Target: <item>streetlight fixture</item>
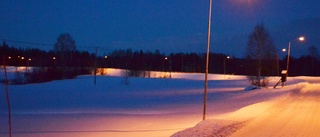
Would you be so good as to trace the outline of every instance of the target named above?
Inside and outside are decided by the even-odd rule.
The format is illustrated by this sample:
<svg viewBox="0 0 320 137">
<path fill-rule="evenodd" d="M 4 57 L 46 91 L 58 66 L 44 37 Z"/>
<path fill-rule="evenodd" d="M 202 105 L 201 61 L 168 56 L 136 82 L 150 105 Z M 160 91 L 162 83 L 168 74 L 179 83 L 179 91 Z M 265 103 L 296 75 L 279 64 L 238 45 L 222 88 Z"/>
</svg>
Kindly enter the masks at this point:
<svg viewBox="0 0 320 137">
<path fill-rule="evenodd" d="M 205 78 L 204 95 L 204 101 L 203 116 L 203 120 L 205 120 L 206 116 L 206 108 L 207 96 L 208 80 L 208 69 L 209 63 L 210 47 L 210 38 L 211 24 L 212 8 L 212 0 L 210 0 L 209 11 L 208 24 L 208 28 L 207 45 L 206 62 Z"/>
<path fill-rule="evenodd" d="M 28 68 L 30 65 L 30 61 L 33 59 L 29 58 L 28 58 L 26 70 L 28 72 L 29 71 Z"/>
<path fill-rule="evenodd" d="M 301 36 L 300 38 L 299 36 L 299 41 L 304 41 L 305 39 L 305 37 Z"/>
<path fill-rule="evenodd" d="M 224 78 L 226 73 L 225 65 L 226 63 L 225 64 L 226 60 L 226 59 L 230 59 L 230 56 L 226 56 L 228 57 L 224 58 Z"/>
<path fill-rule="evenodd" d="M 287 77 L 288 75 L 289 70 L 288 72 L 289 69 L 289 66 L 290 54 L 291 42 L 293 42 L 297 40 L 302 41 L 306 40 L 304 39 L 306 38 L 302 36 L 298 38 L 293 40 L 288 43 L 288 52 L 287 65 Z"/>
</svg>

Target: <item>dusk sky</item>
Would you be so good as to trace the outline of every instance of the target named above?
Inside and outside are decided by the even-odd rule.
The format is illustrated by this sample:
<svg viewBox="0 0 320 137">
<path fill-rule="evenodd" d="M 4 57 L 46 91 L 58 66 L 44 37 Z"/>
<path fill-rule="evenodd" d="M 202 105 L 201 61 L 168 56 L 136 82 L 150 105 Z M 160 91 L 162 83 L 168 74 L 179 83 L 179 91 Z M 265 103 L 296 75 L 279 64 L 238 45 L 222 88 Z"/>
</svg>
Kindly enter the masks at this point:
<svg viewBox="0 0 320 137">
<path fill-rule="evenodd" d="M 161 53 L 182 52 L 206 53 L 208 19 L 209 5 L 209 0 L 56 0 L 52 1 L 28 0 L 1 0 L 0 16 L 1 20 L 0 27 L 0 39 L 4 39 L 18 41 L 49 44 L 54 44 L 59 34 L 64 33 L 70 33 L 75 40 L 79 50 L 84 50 L 93 51 L 93 47 L 100 47 L 99 53 L 108 53 L 116 49 L 125 49 L 130 48 L 134 50 L 155 51 L 157 48 Z M 320 51 L 320 0 L 213 0 L 212 23 L 212 27 L 211 31 L 212 35 L 211 52 L 227 54 L 243 58 L 249 34 L 253 31 L 254 26 L 259 23 L 263 23 L 270 33 L 278 50 L 288 47 L 288 42 L 302 35 L 306 36 L 306 42 L 302 43 L 296 42 L 292 42 L 292 56 L 298 56 L 307 54 L 307 48 L 314 44 Z M 46 50 L 51 49 L 54 47 L 37 45 L 17 43 L 6 41 L 10 45 L 39 48 Z"/>
</svg>

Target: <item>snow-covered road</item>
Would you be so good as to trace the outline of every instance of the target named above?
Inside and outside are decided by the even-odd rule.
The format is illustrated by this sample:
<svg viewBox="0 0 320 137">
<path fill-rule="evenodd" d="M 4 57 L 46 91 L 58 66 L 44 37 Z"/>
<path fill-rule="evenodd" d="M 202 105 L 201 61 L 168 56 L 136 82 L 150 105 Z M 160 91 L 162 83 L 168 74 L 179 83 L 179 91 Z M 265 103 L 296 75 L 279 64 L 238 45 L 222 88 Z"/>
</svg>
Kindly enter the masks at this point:
<svg viewBox="0 0 320 137">
<path fill-rule="evenodd" d="M 263 113 L 251 121 L 245 126 L 241 129 L 233 134 L 233 136 L 241 137 L 246 136 L 282 136 L 280 137 L 289 136 L 306 136 L 310 137 L 315 136 L 319 136 L 320 118 L 320 102 L 320 84 L 307 84 L 301 91 L 292 94 L 283 100 L 278 102 L 268 109 Z"/>
</svg>

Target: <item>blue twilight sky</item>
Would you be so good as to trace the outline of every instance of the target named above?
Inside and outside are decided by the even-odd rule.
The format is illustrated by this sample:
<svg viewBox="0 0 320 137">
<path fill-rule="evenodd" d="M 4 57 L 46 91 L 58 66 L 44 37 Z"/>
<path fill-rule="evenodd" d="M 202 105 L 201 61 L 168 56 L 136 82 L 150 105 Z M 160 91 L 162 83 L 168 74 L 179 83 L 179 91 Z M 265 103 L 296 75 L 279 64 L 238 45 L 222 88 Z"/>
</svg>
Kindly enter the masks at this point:
<svg viewBox="0 0 320 137">
<path fill-rule="evenodd" d="M 1 21 L 0 26 L 0 39 L 31 42 L 37 43 L 54 44 L 59 34 L 64 33 L 70 33 L 76 41 L 79 50 L 94 50 L 89 47 L 100 47 L 99 52 L 108 53 L 116 49 L 125 49 L 130 48 L 134 50 L 154 51 L 157 49 L 164 53 L 179 52 L 189 52 L 206 53 L 209 0 L 0 0 L 0 17 Z M 243 57 L 248 36 L 253 30 L 254 26 L 260 23 L 264 23 L 279 50 L 287 46 L 289 41 L 293 40 L 301 35 L 305 35 L 307 41 L 303 43 L 295 42 L 292 43 L 292 55 L 298 56 L 307 54 L 307 47 L 314 45 L 320 50 L 320 0 L 213 0 L 212 23 L 211 52 L 222 53 L 232 55 L 239 57 Z M 35 45 L 7 42 L 11 45 L 30 47 L 35 47 L 43 49 L 52 49 L 53 46 L 47 46 Z"/>
</svg>

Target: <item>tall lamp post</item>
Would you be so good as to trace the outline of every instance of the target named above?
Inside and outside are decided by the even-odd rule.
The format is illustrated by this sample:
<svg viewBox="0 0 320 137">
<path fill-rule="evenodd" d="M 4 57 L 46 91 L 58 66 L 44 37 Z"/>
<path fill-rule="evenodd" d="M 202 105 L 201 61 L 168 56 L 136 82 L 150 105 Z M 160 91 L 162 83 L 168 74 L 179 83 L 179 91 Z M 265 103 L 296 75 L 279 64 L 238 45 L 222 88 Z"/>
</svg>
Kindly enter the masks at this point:
<svg viewBox="0 0 320 137">
<path fill-rule="evenodd" d="M 203 120 L 205 120 L 206 116 L 206 108 L 207 96 L 208 80 L 208 69 L 209 63 L 210 47 L 210 39 L 211 23 L 211 18 L 212 14 L 211 16 L 212 10 L 212 0 L 210 0 L 209 10 L 208 25 L 208 30 L 207 45 L 206 63 L 205 78 L 204 96 L 204 101 L 203 116 Z"/>
<path fill-rule="evenodd" d="M 289 69 L 289 64 L 290 58 L 290 54 L 291 42 L 298 40 L 300 41 L 304 41 L 306 39 L 302 36 L 298 38 L 293 40 L 288 43 L 288 52 L 287 65 L 287 77 L 288 75 L 289 70 L 288 72 Z"/>
</svg>

